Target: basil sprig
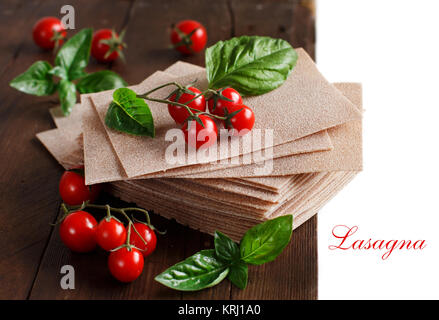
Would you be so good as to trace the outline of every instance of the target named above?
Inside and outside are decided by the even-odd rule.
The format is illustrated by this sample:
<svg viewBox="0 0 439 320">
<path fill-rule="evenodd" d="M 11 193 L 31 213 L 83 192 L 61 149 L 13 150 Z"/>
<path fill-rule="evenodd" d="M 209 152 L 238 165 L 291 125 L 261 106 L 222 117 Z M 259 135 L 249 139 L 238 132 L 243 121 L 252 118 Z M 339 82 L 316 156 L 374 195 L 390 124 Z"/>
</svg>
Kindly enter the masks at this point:
<svg viewBox="0 0 439 320">
<path fill-rule="evenodd" d="M 64 115 L 68 115 L 77 101 L 77 96 L 76 92 L 83 93 L 89 93 L 118 88 L 127 86 L 127 83 L 118 75 L 112 71 L 106 70 L 88 74 L 84 71 L 89 61 L 92 37 L 92 29 L 83 29 L 66 42 L 59 51 L 55 58 L 55 65 L 52 67 L 47 61 L 37 61 L 26 71 L 12 80 L 10 86 L 24 93 L 40 96 L 52 95 L 56 91 L 58 91 L 62 111 Z M 60 78 L 59 82 L 54 81 L 53 76 Z"/>
<path fill-rule="evenodd" d="M 183 291 L 195 291 L 211 287 L 217 284 L 227 277 L 235 285 L 241 289 L 245 289 L 248 281 L 248 264 L 258 265 L 272 261 L 280 254 L 290 241 L 292 233 L 293 223 L 293 215 L 286 215 L 260 224 L 248 230 L 242 238 L 239 246 L 227 236 L 217 231 L 214 238 L 215 249 L 203 250 L 169 268 L 162 273 L 155 277 L 156 281 L 172 289 Z"/>
<path fill-rule="evenodd" d="M 193 291 L 214 286 L 220 282 L 227 276 L 229 269 L 227 265 L 216 257 L 213 249 L 208 250 L 203 250 L 197 253 L 192 256 L 168 269 L 156 277 L 155 280 L 169 287 L 182 291 Z"/>
<path fill-rule="evenodd" d="M 20 75 L 10 82 L 10 86 L 22 92 L 29 94 L 40 96 L 44 96 L 53 94 L 55 92 L 56 88 L 55 84 L 53 83 L 51 74 L 49 72 L 52 67 L 48 62 L 44 61 L 37 61 L 26 71 Z"/>
<path fill-rule="evenodd" d="M 119 88 L 113 92 L 113 101 L 110 105 L 106 114 L 105 122 L 108 127 L 116 130 L 134 135 L 155 137 L 155 129 L 152 114 L 149 107 L 143 99 L 137 97 L 135 92 L 127 88 Z"/>
<path fill-rule="evenodd" d="M 112 89 L 121 88 L 127 86 L 127 83 L 120 76 L 113 72 L 108 70 L 96 71 L 98 72 L 91 73 L 83 77 L 77 82 L 76 86 L 80 94 L 97 92 Z"/>
<path fill-rule="evenodd" d="M 74 80 L 82 77 L 86 75 L 84 70 L 88 63 L 89 59 L 91 46 L 92 36 L 92 29 L 83 29 L 74 36 L 68 41 L 64 44 L 57 54 L 55 60 L 55 66 L 59 66 L 61 69 L 65 70 L 66 76 L 68 80 Z"/>
<path fill-rule="evenodd" d="M 76 87 L 74 83 L 64 79 L 61 79 L 58 86 L 58 92 L 60 101 L 61 109 L 65 115 L 71 113 L 72 108 L 76 103 Z"/>
<path fill-rule="evenodd" d="M 258 265 L 272 261 L 281 253 L 290 240 L 291 235 L 292 215 L 277 218 L 256 226 L 247 231 L 240 244 L 240 254 L 243 261 L 250 264 Z"/>
<path fill-rule="evenodd" d="M 232 87 L 242 95 L 258 95 L 266 93 L 280 86 L 286 79 L 296 64 L 298 56 L 296 52 L 287 41 L 280 39 L 274 39 L 269 37 L 249 36 L 243 36 L 224 41 L 220 41 L 206 50 L 205 55 L 206 70 L 210 88 L 216 89 L 227 86 Z"/>
</svg>

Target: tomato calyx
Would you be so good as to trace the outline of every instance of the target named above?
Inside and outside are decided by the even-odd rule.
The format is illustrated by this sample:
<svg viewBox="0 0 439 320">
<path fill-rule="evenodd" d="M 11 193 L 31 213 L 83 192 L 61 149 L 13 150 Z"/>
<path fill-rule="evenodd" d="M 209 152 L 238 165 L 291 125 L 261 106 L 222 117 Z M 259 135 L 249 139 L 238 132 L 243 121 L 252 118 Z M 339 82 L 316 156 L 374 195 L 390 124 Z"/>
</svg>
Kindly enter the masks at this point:
<svg viewBox="0 0 439 320">
<path fill-rule="evenodd" d="M 233 125 L 231 121 L 232 118 L 244 109 L 245 108 L 241 108 L 233 112 L 229 113 L 228 109 L 226 107 L 224 110 L 225 116 L 225 120 L 224 120 L 226 128 L 233 129 Z"/>
<path fill-rule="evenodd" d="M 195 100 L 199 97 L 203 95 L 201 92 L 201 94 L 197 94 L 191 90 L 189 89 L 195 84 L 197 80 L 194 80 L 193 82 L 185 86 L 184 86 L 177 84 L 177 88 L 170 93 L 165 99 L 168 100 L 172 98 L 173 96 L 175 101 L 179 101 L 181 97 L 184 93 L 188 94 L 194 97 L 185 104 L 188 104 Z"/>
<path fill-rule="evenodd" d="M 188 130 L 191 122 L 191 121 L 195 121 L 199 124 L 204 128 L 205 128 L 205 126 L 203 122 L 199 116 L 200 115 L 204 113 L 199 113 L 191 115 L 183 122 L 186 123 L 187 121 L 188 125 Z"/>
<path fill-rule="evenodd" d="M 113 30 L 111 30 L 111 38 L 107 39 L 102 39 L 98 42 L 109 46 L 109 50 L 105 53 L 104 58 L 105 59 L 107 59 L 113 52 L 117 52 L 120 58 L 124 61 L 125 61 L 125 57 L 122 51 L 122 49 L 127 47 L 126 43 L 123 40 L 123 39 L 125 35 L 126 31 L 125 29 L 121 31 L 120 35 L 116 35 L 118 34 Z"/>
<path fill-rule="evenodd" d="M 183 46 L 192 53 L 194 53 L 192 46 L 193 42 L 191 38 L 200 28 L 198 27 L 194 29 L 189 33 L 187 34 L 185 33 L 177 27 L 173 26 L 172 28 L 177 34 L 180 38 L 182 40 L 170 46 L 173 48 L 177 48 Z"/>
<path fill-rule="evenodd" d="M 114 252 L 126 247 L 127 251 L 131 251 L 133 248 L 139 250 L 140 252 L 145 251 L 145 249 L 141 249 L 132 244 L 131 243 L 131 230 L 132 230 L 136 231 L 134 232 L 140 237 L 146 248 L 148 244 L 146 240 L 147 239 L 144 239 L 142 235 L 138 232 L 134 226 L 133 222 L 130 219 L 128 226 L 127 235 L 125 243 L 111 250 L 108 251 L 113 252 Z"/>
<path fill-rule="evenodd" d="M 54 46 L 53 51 L 56 52 L 57 52 L 60 45 L 62 41 L 63 41 L 67 38 L 66 37 L 63 33 L 65 32 L 61 31 L 53 30 L 53 36 L 49 40 L 54 42 Z"/>
<path fill-rule="evenodd" d="M 105 207 L 107 211 L 107 213 L 104 219 L 105 219 L 106 222 L 110 222 L 113 219 L 118 222 L 121 223 L 122 223 L 118 218 L 111 214 L 111 210 L 112 208 L 107 204 L 106 203 Z"/>
<path fill-rule="evenodd" d="M 233 102 L 233 100 L 223 95 L 223 91 L 229 88 L 230 88 L 230 86 L 226 86 L 226 87 L 216 90 L 211 91 L 212 95 L 206 100 L 213 100 L 213 105 L 212 112 L 216 110 L 217 104 L 219 99 L 231 102 Z"/>
<path fill-rule="evenodd" d="M 109 252 L 115 252 L 123 248 L 126 248 L 128 252 L 129 251 L 132 251 L 132 249 L 135 249 L 141 252 L 145 250 L 143 249 L 141 249 L 131 244 L 124 244 L 116 248 L 110 250 Z"/>
</svg>

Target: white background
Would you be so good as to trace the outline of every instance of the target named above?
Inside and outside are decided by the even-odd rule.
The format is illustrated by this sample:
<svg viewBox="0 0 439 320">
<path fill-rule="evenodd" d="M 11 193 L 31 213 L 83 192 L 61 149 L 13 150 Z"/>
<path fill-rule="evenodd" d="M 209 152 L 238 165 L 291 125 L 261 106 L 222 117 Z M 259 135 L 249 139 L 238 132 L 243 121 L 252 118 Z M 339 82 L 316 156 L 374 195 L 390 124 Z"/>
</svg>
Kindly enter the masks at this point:
<svg viewBox="0 0 439 320">
<path fill-rule="evenodd" d="M 439 212 L 437 204 L 439 197 L 439 20 L 439 0 L 320 0 L 317 4 L 317 61 L 319 68 L 329 81 L 350 81 L 363 83 L 364 97 L 364 171 L 319 212 L 319 299 L 396 299 L 439 298 Z M 327 246 L 339 243 L 331 235 L 332 228 L 338 224 L 359 226 L 359 231 L 353 237 L 357 239 L 427 239 L 427 247 L 422 251 L 396 251 L 384 262 L 380 256 L 385 252 L 373 251 L 330 251 Z"/>
</svg>

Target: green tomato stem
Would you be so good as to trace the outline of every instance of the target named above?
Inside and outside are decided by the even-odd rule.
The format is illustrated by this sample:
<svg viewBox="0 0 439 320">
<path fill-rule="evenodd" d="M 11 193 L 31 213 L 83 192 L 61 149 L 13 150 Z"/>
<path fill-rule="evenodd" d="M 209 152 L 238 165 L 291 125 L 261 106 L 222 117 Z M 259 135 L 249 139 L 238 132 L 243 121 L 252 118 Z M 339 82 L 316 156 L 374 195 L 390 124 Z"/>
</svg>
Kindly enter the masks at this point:
<svg viewBox="0 0 439 320">
<path fill-rule="evenodd" d="M 137 95 L 138 98 L 143 98 L 144 100 L 173 105 L 183 107 L 189 112 L 190 116 L 198 115 L 203 114 L 219 120 L 227 120 L 227 117 L 223 117 L 205 112 L 201 112 L 197 109 L 188 106 L 188 104 L 192 102 L 201 96 L 207 96 L 216 90 L 208 89 L 195 96 L 184 104 L 167 99 L 163 99 L 153 98 L 148 95 L 160 89 L 168 86 L 173 85 L 177 86 L 180 89 L 184 89 L 181 85 L 175 82 L 170 82 L 157 87 L 143 94 Z"/>
<path fill-rule="evenodd" d="M 83 202 L 80 206 L 74 206 L 70 208 L 73 209 L 69 211 L 64 203 L 62 203 L 61 208 L 63 209 L 64 213 L 63 217 L 58 221 L 55 225 L 61 222 L 69 213 L 73 211 L 82 210 L 85 208 L 106 209 L 107 211 L 107 218 L 111 218 L 111 212 L 115 212 L 123 215 L 128 222 L 128 233 L 126 245 L 131 246 L 129 242 L 131 226 L 132 226 L 137 235 L 141 238 L 145 245 L 147 245 L 147 242 L 134 226 L 132 220 L 125 211 L 135 211 L 144 213 L 149 226 L 152 226 L 151 223 L 148 211 L 143 209 L 134 207 L 122 208 L 114 208 L 109 206 L 108 204 L 104 205 L 91 204 L 87 202 Z"/>
</svg>

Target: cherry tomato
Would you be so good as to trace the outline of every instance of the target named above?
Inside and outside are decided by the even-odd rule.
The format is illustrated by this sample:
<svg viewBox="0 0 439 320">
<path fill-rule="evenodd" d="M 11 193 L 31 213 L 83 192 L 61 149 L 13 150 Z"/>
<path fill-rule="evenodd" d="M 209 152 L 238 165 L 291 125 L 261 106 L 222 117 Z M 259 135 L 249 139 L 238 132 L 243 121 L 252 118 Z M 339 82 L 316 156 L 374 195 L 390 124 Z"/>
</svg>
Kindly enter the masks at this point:
<svg viewBox="0 0 439 320">
<path fill-rule="evenodd" d="M 109 251 L 123 245 L 126 239 L 127 234 L 125 226 L 121 222 L 117 220 L 113 217 L 109 218 L 109 219 L 105 218 L 101 220 L 97 228 L 96 239 L 98 245 L 104 250 Z"/>
<path fill-rule="evenodd" d="M 207 41 L 207 34 L 206 30 L 203 25 L 196 21 L 192 20 L 185 20 L 178 23 L 173 30 L 171 34 L 171 42 L 177 50 L 184 54 L 190 54 L 199 52 L 204 49 Z"/>
<path fill-rule="evenodd" d="M 37 21 L 33 28 L 33 39 L 37 45 L 44 49 L 53 49 L 57 43 L 58 46 L 62 44 L 65 38 L 67 33 L 63 25 L 60 20 L 54 17 L 44 17 Z"/>
<path fill-rule="evenodd" d="M 122 282 L 131 282 L 135 280 L 142 273 L 144 264 L 144 260 L 143 256 L 139 250 L 132 248 L 123 247 L 118 250 L 110 253 L 108 261 L 108 266 L 111 273 L 116 279 Z"/>
<path fill-rule="evenodd" d="M 237 136 L 241 136 L 246 134 L 254 127 L 255 118 L 253 110 L 247 106 L 242 104 L 240 105 L 232 105 L 227 107 L 228 115 L 241 109 L 242 109 L 227 122 L 226 123 L 226 128 L 231 130 L 231 134 Z"/>
<path fill-rule="evenodd" d="M 219 97 L 215 98 L 216 97 L 213 97 L 208 100 L 208 104 L 209 112 L 216 115 L 220 116 L 224 116 L 224 108 L 235 104 L 242 104 L 242 98 L 238 92 L 235 89 L 231 88 L 228 88 L 224 89 L 220 89 L 218 92 L 225 97 L 233 101 L 230 101 L 226 100 Z"/>
<path fill-rule="evenodd" d="M 100 191 L 101 187 L 100 185 L 86 186 L 84 177 L 81 173 L 81 169 L 74 169 L 71 171 L 65 171 L 60 180 L 59 187 L 60 196 L 65 203 L 72 206 L 81 204 L 85 201 L 94 201 L 98 195 Z"/>
<path fill-rule="evenodd" d="M 217 127 L 215 123 L 209 116 L 205 115 L 199 115 L 204 127 L 194 120 L 187 122 L 183 125 L 182 129 L 184 133 L 186 143 L 197 149 L 201 148 L 206 148 L 212 145 L 217 142 L 218 131 Z M 190 123 L 189 129 L 187 128 Z"/>
<path fill-rule="evenodd" d="M 183 124 L 188 117 L 189 117 L 189 113 L 186 108 L 179 106 L 168 104 L 168 109 L 169 113 L 174 120 L 178 124 Z M 196 96 L 202 93 L 200 90 L 194 87 L 188 87 L 187 89 L 194 93 L 192 94 L 186 93 L 182 93 L 177 102 L 176 99 L 176 94 L 172 95 L 169 99 L 172 101 L 180 103 L 185 104 Z M 206 102 L 204 96 L 199 96 L 193 101 L 188 104 L 187 103 L 188 107 L 204 112 L 206 109 Z"/>
<path fill-rule="evenodd" d="M 84 211 L 77 211 L 68 215 L 62 222 L 59 229 L 61 239 L 64 244 L 73 251 L 78 252 L 88 252 L 93 250 L 96 246 L 96 238 L 97 222 L 94 217 L 90 214 Z"/>
<path fill-rule="evenodd" d="M 100 29 L 94 33 L 92 41 L 91 54 L 97 61 L 107 63 L 116 60 L 122 52 L 121 52 L 125 45 L 122 40 L 123 35 L 119 36 L 117 33 L 110 29 Z"/>
<path fill-rule="evenodd" d="M 155 251 L 157 240 L 155 232 L 147 225 L 143 223 L 134 223 L 134 227 L 139 233 L 146 242 L 146 245 L 136 232 L 132 230 L 130 238 L 130 243 L 136 247 L 140 249 L 144 257 L 146 257 Z"/>
</svg>

